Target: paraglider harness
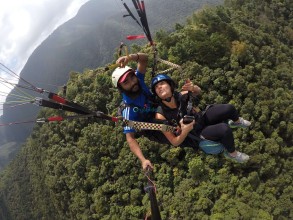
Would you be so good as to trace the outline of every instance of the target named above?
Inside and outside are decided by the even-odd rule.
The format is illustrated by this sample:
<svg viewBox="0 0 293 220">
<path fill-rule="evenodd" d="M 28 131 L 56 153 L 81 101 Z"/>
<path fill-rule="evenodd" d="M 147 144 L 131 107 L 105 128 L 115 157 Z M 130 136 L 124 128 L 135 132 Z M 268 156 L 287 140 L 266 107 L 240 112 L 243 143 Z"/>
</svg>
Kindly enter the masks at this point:
<svg viewBox="0 0 293 220">
<path fill-rule="evenodd" d="M 162 114 L 166 119 L 165 121 L 169 124 L 167 125 L 175 126 L 179 126 L 179 122 L 182 118 L 184 124 L 188 124 L 195 120 L 198 127 L 199 128 L 200 128 L 201 112 L 196 112 L 194 108 L 193 107 L 193 99 L 191 94 L 190 93 L 182 95 L 180 92 L 175 91 L 173 95 L 179 107 L 177 112 L 173 112 L 173 113 L 167 110 L 168 108 L 163 105 L 160 106 L 162 107 L 158 109 L 158 113 Z M 199 141 L 202 140 L 197 136 L 193 138 Z M 178 133 L 173 133 L 178 137 Z"/>
<path fill-rule="evenodd" d="M 194 100 L 195 98 L 190 91 L 185 96 L 178 92 L 174 92 L 174 96 L 176 101 L 178 101 L 179 108 L 178 109 L 177 118 L 172 115 L 166 111 L 162 105 L 162 110 L 161 114 L 162 114 L 166 117 L 166 121 L 168 121 L 168 124 L 174 126 L 178 125 L 180 120 L 183 119 L 183 124 L 188 124 L 195 120 L 196 124 L 193 130 L 189 133 L 187 137 L 181 145 L 183 147 L 190 147 L 194 148 L 197 144 L 201 150 L 208 154 L 217 154 L 221 153 L 224 149 L 224 147 L 221 143 L 209 140 L 206 139 L 199 134 L 204 125 L 203 124 L 203 117 L 207 109 L 211 107 L 211 105 L 207 106 L 204 111 L 197 111 L 193 106 Z M 173 132 L 177 137 L 178 134 L 179 133 Z M 195 101 L 198 102 L 198 99 Z M 176 118 L 177 120 L 173 119 Z"/>
<path fill-rule="evenodd" d="M 204 111 L 201 111 L 197 112 L 193 107 L 193 101 L 195 98 L 190 91 L 189 93 L 188 91 L 188 96 L 187 113 L 183 118 L 183 123 L 187 124 L 192 122 L 194 119 L 197 123 L 195 128 L 195 132 L 190 132 L 188 135 L 189 138 L 197 141 L 199 146 L 205 153 L 210 154 L 217 154 L 221 153 L 224 149 L 224 147 L 221 143 L 210 140 L 205 139 L 204 137 L 198 134 L 198 131 L 202 129 L 203 127 L 203 117 L 206 112 L 212 105 L 208 105 Z"/>
</svg>

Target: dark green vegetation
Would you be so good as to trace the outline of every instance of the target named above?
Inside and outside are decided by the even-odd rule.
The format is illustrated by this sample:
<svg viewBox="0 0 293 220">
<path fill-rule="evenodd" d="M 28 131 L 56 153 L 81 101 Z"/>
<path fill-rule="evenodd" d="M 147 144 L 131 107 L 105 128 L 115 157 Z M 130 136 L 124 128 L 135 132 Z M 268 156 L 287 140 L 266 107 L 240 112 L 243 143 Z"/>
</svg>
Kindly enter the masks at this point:
<svg viewBox="0 0 293 220">
<path fill-rule="evenodd" d="M 155 178 L 157 189 L 157 197 L 163 219 L 293 219 L 292 191 L 292 170 L 293 98 L 292 83 L 293 69 L 292 60 L 293 32 L 292 1 L 226 1 L 225 6 L 202 10 L 196 13 L 188 19 L 187 25 L 176 25 L 176 31 L 172 33 L 159 32 L 156 36 L 161 57 L 182 65 L 184 74 L 175 71 L 172 76 L 180 85 L 188 77 L 201 86 L 203 93 L 201 100 L 202 107 L 207 103 L 233 103 L 243 116 L 252 121 L 253 125 L 250 130 L 235 130 L 234 134 L 238 148 L 252 157 L 247 164 L 235 164 L 220 156 L 209 156 L 189 148 L 175 148 L 151 142 L 141 137 L 140 142 L 145 155 L 155 164 Z M 139 163 L 130 151 L 121 132 L 121 127 L 104 121 L 82 119 L 36 126 L 33 133 L 15 159 L 2 174 L 0 185 L 0 219 L 142 219 L 149 210 L 148 198 L 142 188 L 147 184 Z M 115 114 L 115 109 L 120 101 L 120 95 L 112 87 L 109 74 L 101 69 L 87 70 L 82 74 L 72 73 L 68 85 L 68 98 L 94 110 L 100 110 L 110 114 Z M 60 114 L 51 110 L 45 110 L 40 113 L 40 117 Z M 149 48 L 134 46 L 131 50 L 150 52 Z"/>
</svg>

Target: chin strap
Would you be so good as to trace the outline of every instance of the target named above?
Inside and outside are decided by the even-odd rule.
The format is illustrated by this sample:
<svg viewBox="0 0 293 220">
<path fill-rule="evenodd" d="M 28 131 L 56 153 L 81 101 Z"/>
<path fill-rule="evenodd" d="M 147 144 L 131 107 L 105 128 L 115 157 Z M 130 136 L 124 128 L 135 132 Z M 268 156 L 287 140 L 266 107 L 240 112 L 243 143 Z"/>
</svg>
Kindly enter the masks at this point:
<svg viewBox="0 0 293 220">
<path fill-rule="evenodd" d="M 172 96 L 165 99 L 162 101 L 171 102 L 171 100 L 173 96 L 172 94 Z"/>
</svg>

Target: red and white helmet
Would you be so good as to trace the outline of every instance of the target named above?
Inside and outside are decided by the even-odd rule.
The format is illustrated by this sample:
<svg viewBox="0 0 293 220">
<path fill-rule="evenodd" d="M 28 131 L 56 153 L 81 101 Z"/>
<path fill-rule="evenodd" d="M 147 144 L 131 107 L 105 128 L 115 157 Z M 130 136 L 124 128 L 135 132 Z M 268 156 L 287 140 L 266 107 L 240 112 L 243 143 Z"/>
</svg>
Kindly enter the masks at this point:
<svg viewBox="0 0 293 220">
<path fill-rule="evenodd" d="M 133 69 L 132 68 L 128 66 L 124 66 L 126 67 L 118 67 L 113 71 L 112 76 L 112 82 L 115 88 L 116 87 L 118 86 L 118 82 L 120 79 L 125 73 L 130 72 L 128 71 Z"/>
</svg>

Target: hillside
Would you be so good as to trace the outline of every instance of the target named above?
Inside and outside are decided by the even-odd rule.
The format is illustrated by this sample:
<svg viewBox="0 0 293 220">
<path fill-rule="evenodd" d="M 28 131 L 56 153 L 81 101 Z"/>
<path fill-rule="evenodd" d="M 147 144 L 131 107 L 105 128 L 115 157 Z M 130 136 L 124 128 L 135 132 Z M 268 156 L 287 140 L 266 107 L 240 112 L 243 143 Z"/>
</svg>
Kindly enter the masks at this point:
<svg viewBox="0 0 293 220">
<path fill-rule="evenodd" d="M 84 69 L 93 69 L 111 62 L 121 41 L 124 41 L 126 36 L 130 34 L 141 34 L 141 30 L 137 26 L 135 22 L 130 18 L 122 18 L 126 11 L 121 3 L 115 0 L 93 0 L 83 5 L 76 16 L 55 30 L 32 54 L 20 74 L 21 77 L 39 87 L 54 92 L 58 92 L 67 81 L 71 71 L 78 72 L 83 72 Z M 160 29 L 169 31 L 174 27 L 175 23 L 183 23 L 188 15 L 207 4 L 216 4 L 223 1 L 215 0 L 211 1 L 205 0 L 200 1 L 188 0 L 181 1 L 169 0 L 161 0 L 159 5 L 156 0 L 150 0 L 145 2 L 148 12 L 148 18 L 150 26 L 153 32 Z M 22 124 L 20 125 L 8 126 L 0 128 L 0 147 L 10 142 L 17 143 L 16 148 L 12 150 L 13 154 L 17 153 L 17 150 L 31 132 L 33 124 Z M 0 118 L 0 124 L 5 123 L 19 121 L 32 120 L 36 119 L 39 107 L 35 105 L 26 105 L 15 108 L 4 108 L 4 113 Z M 41 94 L 32 93 L 28 91 L 33 97 L 42 97 Z M 0 160 L 5 162 L 3 166 L 8 163 L 0 153 Z M 145 39 L 135 42 L 139 44 L 145 44 Z M 6 99 L 11 101 L 15 98 L 11 95 Z M 15 88 L 10 94 L 16 94 L 17 90 Z M 124 42 L 128 45 L 133 42 Z M 172 16 L 169 15 L 172 10 Z"/>
<path fill-rule="evenodd" d="M 184 75 L 174 71 L 171 76 L 181 86 L 186 78 L 190 78 L 202 88 L 200 107 L 204 108 L 207 103 L 233 103 L 242 115 L 253 123 L 249 130 L 238 129 L 233 131 L 238 149 L 250 155 L 252 160 L 245 164 L 236 164 L 226 159 L 222 155 L 214 156 L 190 148 L 172 147 L 152 142 L 144 138 L 138 139 L 143 151 L 155 166 L 154 173 L 162 219 L 266 219 L 293 219 L 292 161 L 293 107 L 292 102 L 293 94 L 292 85 L 293 67 L 292 58 L 293 32 L 292 3 L 275 1 L 237 1 L 229 0 L 222 6 L 202 10 L 188 18 L 186 25 L 176 25 L 176 30 L 172 32 L 159 31 L 156 36 L 160 56 L 182 65 Z M 0 180 L 0 216 L 2 220 L 37 219 L 143 219 L 149 212 L 149 203 L 147 194 L 143 190 L 147 180 L 143 174 L 139 162 L 129 150 L 121 126 L 101 120 L 80 119 L 53 123 L 48 123 L 35 127 L 32 134 L 15 159 L 2 174 Z M 86 70 L 81 74 L 72 72 L 68 84 L 68 98 L 92 109 L 114 114 L 121 98 L 117 90 L 112 88 L 110 74 L 101 68 Z M 44 117 L 60 113 L 54 110 L 43 110 L 40 115 Z M 136 50 L 148 52 L 147 46 L 141 46 Z"/>
</svg>

